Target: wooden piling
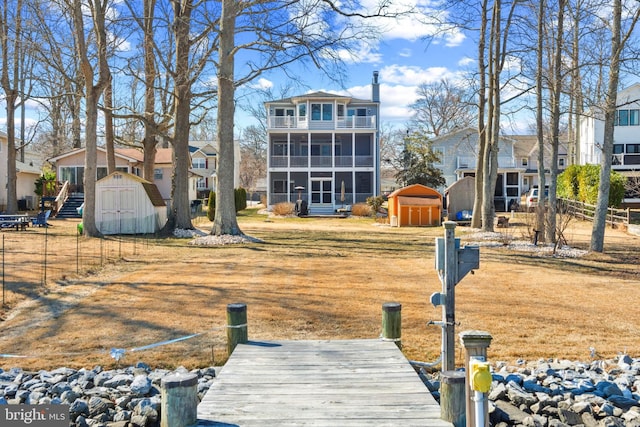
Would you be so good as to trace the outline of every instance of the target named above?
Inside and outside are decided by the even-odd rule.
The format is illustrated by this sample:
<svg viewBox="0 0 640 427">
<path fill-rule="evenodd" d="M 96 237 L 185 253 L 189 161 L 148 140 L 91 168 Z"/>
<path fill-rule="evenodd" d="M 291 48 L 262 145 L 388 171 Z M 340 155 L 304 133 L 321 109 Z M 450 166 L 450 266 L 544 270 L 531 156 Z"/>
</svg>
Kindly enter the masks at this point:
<svg viewBox="0 0 640 427">
<path fill-rule="evenodd" d="M 394 341 L 399 348 L 401 348 L 401 304 L 394 302 L 387 302 L 382 305 L 382 339 L 392 341 Z"/>
<path fill-rule="evenodd" d="M 443 371 L 440 375 L 440 399 L 441 419 L 452 423 L 454 427 L 466 427 L 466 411 L 465 388 L 465 379 L 466 375 L 464 371 Z"/>
<path fill-rule="evenodd" d="M 239 303 L 227 304 L 227 345 L 228 355 L 230 356 L 238 343 L 248 343 L 247 314 L 247 308 L 246 304 Z"/>
<path fill-rule="evenodd" d="M 197 408 L 199 400 L 197 393 L 197 375 L 189 373 L 184 374 L 169 375 L 161 379 L 161 427 L 193 427 L 197 425 Z"/>
</svg>

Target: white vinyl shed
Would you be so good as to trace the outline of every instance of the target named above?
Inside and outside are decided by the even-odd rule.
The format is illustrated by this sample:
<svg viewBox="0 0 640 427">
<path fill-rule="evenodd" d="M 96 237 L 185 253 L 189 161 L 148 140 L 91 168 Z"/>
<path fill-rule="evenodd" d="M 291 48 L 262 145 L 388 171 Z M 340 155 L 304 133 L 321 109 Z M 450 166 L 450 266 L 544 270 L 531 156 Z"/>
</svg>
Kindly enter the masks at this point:
<svg viewBox="0 0 640 427">
<path fill-rule="evenodd" d="M 154 233 L 164 226 L 167 220 L 166 205 L 156 185 L 137 176 L 123 172 L 115 172 L 97 181 L 96 186 L 96 227 L 104 235 L 123 234 L 143 234 Z"/>
</svg>

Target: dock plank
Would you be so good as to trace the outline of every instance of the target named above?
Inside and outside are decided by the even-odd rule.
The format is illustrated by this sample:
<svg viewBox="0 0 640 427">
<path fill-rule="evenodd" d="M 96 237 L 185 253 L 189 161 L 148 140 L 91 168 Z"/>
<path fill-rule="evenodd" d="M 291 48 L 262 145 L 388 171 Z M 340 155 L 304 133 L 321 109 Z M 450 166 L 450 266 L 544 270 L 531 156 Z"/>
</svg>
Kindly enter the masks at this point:
<svg viewBox="0 0 640 427">
<path fill-rule="evenodd" d="M 394 343 L 377 340 L 303 340 L 289 341 L 252 342 L 238 346 L 218 375 L 213 384 L 198 407 L 198 426 L 345 426 L 416 426 L 451 427 L 451 424 L 440 419 L 440 408 L 409 363 Z"/>
</svg>

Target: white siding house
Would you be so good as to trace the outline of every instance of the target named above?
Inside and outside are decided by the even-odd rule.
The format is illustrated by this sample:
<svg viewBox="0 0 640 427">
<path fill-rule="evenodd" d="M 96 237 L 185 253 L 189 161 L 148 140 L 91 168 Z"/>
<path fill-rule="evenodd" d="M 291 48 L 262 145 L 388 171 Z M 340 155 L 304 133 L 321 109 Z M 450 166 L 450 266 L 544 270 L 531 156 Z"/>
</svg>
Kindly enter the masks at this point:
<svg viewBox="0 0 640 427">
<path fill-rule="evenodd" d="M 538 146 L 536 137 L 527 135 L 512 135 L 510 136 L 501 136 L 498 145 L 498 173 L 494 198 L 494 203 L 496 211 L 506 211 L 513 201 L 520 203 L 521 195 L 526 192 L 532 187 L 538 185 Z M 443 187 L 439 189 L 442 193 L 455 182 L 467 176 L 474 177 L 478 163 L 478 151 L 479 143 L 477 130 L 472 128 L 464 128 L 433 139 L 432 144 L 433 149 L 440 157 L 440 162 L 437 166 L 442 170 L 446 183 Z M 560 171 L 564 170 L 567 158 L 566 149 L 566 144 L 561 144 L 559 148 L 558 165 Z M 545 169 L 548 178 L 550 151 L 545 144 Z"/>
<path fill-rule="evenodd" d="M 379 113 L 380 108 L 378 75 L 376 71 L 373 76 L 371 101 L 322 92 L 316 92 L 284 99 L 266 102 L 268 138 L 267 189 L 267 203 L 270 207 L 281 202 L 295 202 L 299 196 L 309 204 L 309 214 L 331 214 L 339 207 L 365 201 L 368 197 L 380 194 Z"/>
<path fill-rule="evenodd" d="M 24 162 L 20 161 L 20 157 L 19 152 L 16 158 L 16 194 L 19 210 L 31 210 L 36 208 L 37 197 L 35 193 L 35 182 L 42 173 L 42 159 L 33 153 L 26 152 Z M 7 168 L 8 154 L 8 145 L 6 133 L 0 131 L 0 213 L 6 209 L 8 198 L 7 190 L 8 180 Z"/>
<path fill-rule="evenodd" d="M 631 86 L 619 92 L 617 98 L 618 105 L 614 125 L 614 142 L 612 160 L 612 169 L 631 179 L 640 180 L 640 83 Z M 602 164 L 602 151 L 604 136 L 604 113 L 599 107 L 592 107 L 580 121 L 580 134 L 578 148 L 579 158 L 579 164 Z M 640 206 L 640 193 L 629 191 L 625 195 L 624 204 L 629 207 Z"/>
</svg>

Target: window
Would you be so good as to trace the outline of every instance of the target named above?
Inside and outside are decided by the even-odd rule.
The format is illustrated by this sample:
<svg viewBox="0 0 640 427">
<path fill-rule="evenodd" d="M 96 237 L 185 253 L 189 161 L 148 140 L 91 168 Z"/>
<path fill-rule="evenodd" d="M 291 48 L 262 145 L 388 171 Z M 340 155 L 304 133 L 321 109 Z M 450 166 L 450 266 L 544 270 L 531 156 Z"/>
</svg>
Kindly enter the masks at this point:
<svg viewBox="0 0 640 427">
<path fill-rule="evenodd" d="M 624 145 L 622 144 L 614 144 L 613 147 L 613 154 L 623 154 L 624 152 Z"/>
<path fill-rule="evenodd" d="M 273 192 L 282 194 L 287 192 L 287 181 L 285 180 L 274 180 L 273 183 Z"/>
<path fill-rule="evenodd" d="M 344 112 L 345 106 L 342 104 L 338 104 L 337 107 L 337 115 L 338 117 L 342 117 L 344 116 Z"/>
<path fill-rule="evenodd" d="M 275 156 L 287 156 L 287 143 L 285 142 L 274 142 L 273 147 L 273 153 L 271 153 Z"/>
<path fill-rule="evenodd" d="M 354 116 L 365 117 L 367 114 L 366 108 L 351 108 L 349 109 L 348 110 L 348 116 Z"/>
<path fill-rule="evenodd" d="M 298 107 L 298 114 L 300 118 L 305 118 L 306 116 L 307 109 L 307 105 L 305 104 L 299 104 Z"/>
<path fill-rule="evenodd" d="M 615 126 L 640 126 L 640 110 L 636 109 L 621 109 L 616 111 L 614 122 Z"/>
<path fill-rule="evenodd" d="M 629 110 L 617 110 L 617 114 L 618 118 L 617 123 L 620 126 L 628 126 L 629 124 Z"/>
<path fill-rule="evenodd" d="M 526 167 L 528 166 L 528 158 L 522 158 L 521 161 L 521 166 Z"/>
<path fill-rule="evenodd" d="M 286 116 L 290 116 L 288 117 L 294 116 L 294 109 L 292 108 L 276 108 L 275 111 L 275 115 L 279 117 Z"/>
<path fill-rule="evenodd" d="M 197 179 L 197 183 L 196 185 L 197 189 L 206 189 L 207 187 L 207 183 L 206 178 L 199 178 Z"/>
<path fill-rule="evenodd" d="M 640 152 L 640 144 L 629 144 L 627 145 L 626 146 L 626 152 L 629 154 L 639 154 Z"/>
<path fill-rule="evenodd" d="M 314 120 L 321 121 L 319 120 L 325 121 L 329 121 L 333 120 L 333 104 L 311 104 L 311 119 Z"/>
<path fill-rule="evenodd" d="M 565 166 L 565 159 L 563 158 L 559 158 L 558 161 L 558 165 L 560 168 L 564 168 Z"/>
<path fill-rule="evenodd" d="M 155 169 L 154 170 L 154 180 L 162 180 L 163 178 L 163 169 L 159 168 Z"/>
<path fill-rule="evenodd" d="M 193 158 L 192 161 L 192 168 L 195 169 L 206 169 L 206 159 L 204 158 Z"/>
</svg>

